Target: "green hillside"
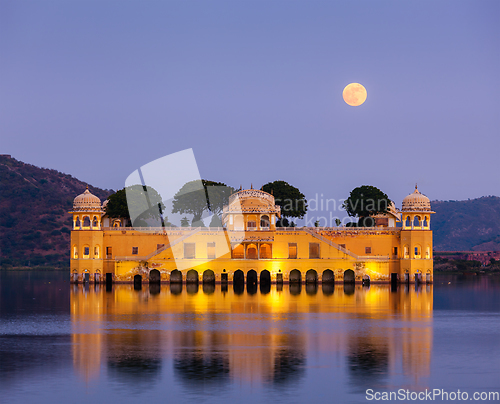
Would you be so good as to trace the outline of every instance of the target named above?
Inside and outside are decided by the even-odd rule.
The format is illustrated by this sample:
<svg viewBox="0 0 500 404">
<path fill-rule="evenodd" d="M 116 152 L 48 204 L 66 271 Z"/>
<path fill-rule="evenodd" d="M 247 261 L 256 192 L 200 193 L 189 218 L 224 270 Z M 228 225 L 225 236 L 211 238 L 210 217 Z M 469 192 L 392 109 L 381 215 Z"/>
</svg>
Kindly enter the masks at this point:
<svg viewBox="0 0 500 404">
<path fill-rule="evenodd" d="M 71 215 L 67 213 L 72 207 L 72 203 L 75 196 L 83 192 L 87 184 L 72 177 L 54 170 L 35 167 L 6 156 L 0 156 L 0 265 L 5 266 L 69 266 L 69 254 L 71 219 Z M 112 191 L 99 189 L 89 185 L 89 190 L 103 201 Z"/>
<path fill-rule="evenodd" d="M 432 209 L 437 213 L 432 216 L 431 227 L 434 233 L 434 250 L 439 251 L 467 251 L 471 250 L 486 251 L 500 250 L 500 198 L 495 196 L 490 196 L 464 201 L 435 201 L 431 202 Z"/>
</svg>

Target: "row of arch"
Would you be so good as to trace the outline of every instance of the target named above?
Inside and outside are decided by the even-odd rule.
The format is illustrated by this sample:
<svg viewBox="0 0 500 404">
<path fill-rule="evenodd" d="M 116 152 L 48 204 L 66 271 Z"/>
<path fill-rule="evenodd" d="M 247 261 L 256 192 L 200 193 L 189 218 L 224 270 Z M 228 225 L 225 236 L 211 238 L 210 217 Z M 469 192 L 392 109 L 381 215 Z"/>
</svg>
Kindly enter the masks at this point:
<svg viewBox="0 0 500 404">
<path fill-rule="evenodd" d="M 414 215 L 409 215 L 403 218 L 403 227 L 406 228 L 429 228 L 429 217 L 427 216 L 422 217 L 418 215 L 412 216 Z"/>
<path fill-rule="evenodd" d="M 83 229 L 99 229 L 101 228 L 101 224 L 100 217 L 96 215 L 95 215 L 91 218 L 90 216 L 86 215 L 81 218 L 75 214 L 73 222 L 73 228 L 82 230 Z"/>
<path fill-rule="evenodd" d="M 235 230 L 268 230 L 274 223 L 275 218 L 274 215 L 271 215 L 271 219 L 268 214 L 259 215 L 255 215 L 251 214 L 246 216 L 246 218 L 242 215 L 229 215 L 229 225 L 233 225 Z"/>
<path fill-rule="evenodd" d="M 431 251 L 432 251 L 430 246 L 427 246 L 425 250 L 425 256 L 421 246 L 421 245 L 418 244 L 413 246 L 413 251 L 410 251 L 410 247 L 408 245 L 404 245 L 403 248 L 403 258 L 407 259 L 411 258 L 420 259 L 422 258 L 429 259 L 431 258 Z M 410 254 L 412 255 L 410 258 Z"/>
<path fill-rule="evenodd" d="M 216 283 L 204 283 L 200 285 L 199 283 L 170 283 L 170 292 L 175 295 L 181 294 L 185 286 L 187 294 L 197 294 L 201 287 L 204 294 L 213 294 L 216 290 Z M 235 294 L 239 295 L 244 293 L 246 288 L 247 293 L 252 295 L 260 291 L 261 294 L 266 294 L 271 292 L 272 284 L 267 284 L 263 283 L 257 284 L 233 283 L 232 287 Z M 334 283 L 322 283 L 321 285 L 317 283 L 307 283 L 305 286 L 305 292 L 309 295 L 315 295 L 320 289 L 326 295 L 332 295 L 336 287 Z M 290 283 L 288 286 L 291 295 L 299 295 L 302 291 L 304 285 L 300 283 Z M 158 283 L 153 283 L 149 282 L 149 294 L 154 295 L 159 294 L 163 287 Z M 344 294 L 350 295 L 354 294 L 356 286 L 354 283 L 343 283 Z M 134 283 L 134 290 L 142 290 L 143 286 L 140 282 Z M 228 283 L 221 284 L 221 292 L 228 291 Z M 283 290 L 284 284 L 277 284 L 276 286 L 278 291 Z M 367 284 L 362 287 L 369 286 Z"/>
<path fill-rule="evenodd" d="M 77 259 L 80 257 L 87 259 L 93 258 L 96 259 L 100 258 L 100 247 L 99 245 L 95 245 L 92 252 L 90 245 L 86 244 L 82 246 L 81 255 L 78 249 L 77 245 L 73 245 L 72 257 L 73 259 Z"/>
<path fill-rule="evenodd" d="M 267 270 L 262 270 L 259 275 L 256 270 L 249 270 L 246 275 L 241 269 L 234 271 L 233 278 L 233 283 L 262 284 L 271 284 L 271 273 Z M 305 273 L 304 280 L 301 273 L 297 268 L 289 272 L 288 283 L 318 283 L 319 279 L 317 271 L 311 268 Z M 180 270 L 175 269 L 170 274 L 170 283 L 200 283 L 198 271 L 191 269 L 186 273 L 185 278 Z M 202 274 L 202 283 L 215 283 L 216 279 L 214 271 L 207 269 Z M 321 279 L 323 283 L 333 283 L 335 279 L 334 271 L 327 269 L 322 272 Z M 160 283 L 161 279 L 161 274 L 159 270 L 154 269 L 149 272 L 149 283 Z M 355 283 L 355 275 L 353 270 L 349 269 L 344 270 L 343 283 Z M 221 282 L 228 282 L 228 273 L 224 272 L 221 275 Z M 134 275 L 134 283 L 142 282 L 143 279 L 141 275 Z M 276 276 L 276 282 L 283 282 L 283 274 L 279 272 Z M 370 280 L 368 275 L 364 275 L 363 280 L 365 282 Z"/>
</svg>

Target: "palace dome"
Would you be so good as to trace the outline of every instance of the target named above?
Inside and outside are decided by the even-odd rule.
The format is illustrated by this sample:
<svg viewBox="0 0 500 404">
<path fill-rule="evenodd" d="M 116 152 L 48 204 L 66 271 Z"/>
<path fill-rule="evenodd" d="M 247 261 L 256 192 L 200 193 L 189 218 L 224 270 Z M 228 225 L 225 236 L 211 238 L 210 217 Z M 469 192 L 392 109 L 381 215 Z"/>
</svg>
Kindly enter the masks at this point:
<svg viewBox="0 0 500 404">
<path fill-rule="evenodd" d="M 407 196 L 403 199 L 402 206 L 402 211 L 431 211 L 431 206 L 429 198 L 422 194 L 418 190 L 415 186 L 415 191 L 411 194 Z"/>
<path fill-rule="evenodd" d="M 73 206 L 73 211 L 94 211 L 98 212 L 102 211 L 101 203 L 100 199 L 89 191 L 87 186 L 85 192 L 79 195 L 74 199 Z"/>
</svg>

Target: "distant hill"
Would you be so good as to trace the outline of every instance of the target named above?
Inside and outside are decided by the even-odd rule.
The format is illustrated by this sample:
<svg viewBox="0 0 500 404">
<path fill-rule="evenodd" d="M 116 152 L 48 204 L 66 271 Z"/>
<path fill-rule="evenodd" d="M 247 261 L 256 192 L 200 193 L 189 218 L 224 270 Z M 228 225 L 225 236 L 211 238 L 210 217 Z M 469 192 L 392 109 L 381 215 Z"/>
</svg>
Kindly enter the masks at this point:
<svg viewBox="0 0 500 404">
<path fill-rule="evenodd" d="M 87 184 L 69 175 L 24 163 L 5 155 L 0 155 L 0 266 L 69 266 L 71 215 L 67 213 L 72 207 L 73 199 L 85 190 Z M 431 221 L 431 227 L 434 232 L 434 251 L 491 251 L 500 250 L 500 197 L 489 196 L 465 201 L 432 201 L 432 209 L 436 212 Z M 100 189 L 89 185 L 89 190 L 103 201 L 114 191 Z"/>
<path fill-rule="evenodd" d="M 432 216 L 431 223 L 431 227 L 434 233 L 434 250 L 439 251 L 491 251 L 500 250 L 500 197 L 491 196 L 462 201 L 435 201 L 431 202 L 432 209 L 437 213 Z"/>
<path fill-rule="evenodd" d="M 71 215 L 67 213 L 72 207 L 73 199 L 84 191 L 87 184 L 71 176 L 54 170 L 42 168 L 27 164 L 5 155 L 0 155 L 0 265 L 27 266 L 69 266 L 70 229 L 72 224 Z M 99 189 L 89 185 L 89 190 L 102 200 L 108 197 L 112 191 Z"/>
</svg>

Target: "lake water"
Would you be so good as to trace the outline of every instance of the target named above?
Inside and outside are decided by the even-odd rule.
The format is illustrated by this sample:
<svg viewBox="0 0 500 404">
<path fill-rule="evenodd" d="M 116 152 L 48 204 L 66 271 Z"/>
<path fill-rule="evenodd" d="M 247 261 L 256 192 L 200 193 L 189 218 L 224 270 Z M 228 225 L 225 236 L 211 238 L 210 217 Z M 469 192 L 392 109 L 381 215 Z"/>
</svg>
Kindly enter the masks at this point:
<svg viewBox="0 0 500 404">
<path fill-rule="evenodd" d="M 102 287 L 69 285 L 67 272 L 0 271 L 0 403 L 107 403 L 111 402 L 128 403 L 218 403 L 231 402 L 254 403 L 359 403 L 367 401 L 367 388 L 373 394 L 407 389 L 410 394 L 439 389 L 449 392 L 466 391 L 470 400 L 474 392 L 500 392 L 500 277 L 480 276 L 435 275 L 435 285 L 401 287 L 392 292 L 389 285 L 317 287 L 304 285 L 300 287 L 271 285 L 268 290 L 214 287 L 144 286 L 136 291 L 132 285 L 114 285 L 111 292 Z"/>
</svg>

